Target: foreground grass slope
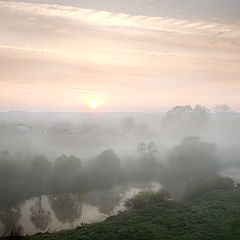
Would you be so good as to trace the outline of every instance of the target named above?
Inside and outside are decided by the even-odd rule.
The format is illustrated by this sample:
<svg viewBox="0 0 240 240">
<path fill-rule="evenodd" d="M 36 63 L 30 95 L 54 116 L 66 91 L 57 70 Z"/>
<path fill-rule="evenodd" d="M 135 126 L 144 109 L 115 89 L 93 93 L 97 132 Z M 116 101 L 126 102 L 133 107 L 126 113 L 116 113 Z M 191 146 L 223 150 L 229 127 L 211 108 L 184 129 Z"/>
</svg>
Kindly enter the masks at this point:
<svg viewBox="0 0 240 240">
<path fill-rule="evenodd" d="M 134 209 L 121 213 L 116 216 L 112 216 L 103 222 L 83 226 L 71 231 L 62 232 L 51 234 L 40 234 L 30 237 L 24 238 L 27 240 L 37 240 L 39 239 L 54 240 L 60 239 L 79 240 L 156 240 L 164 239 L 179 240 L 177 239 L 192 240 L 196 239 L 207 240 L 240 239 L 240 189 L 231 189 L 233 190 L 214 191 L 201 195 L 195 202 L 187 203 L 163 202 L 163 203 L 142 209 Z"/>
</svg>

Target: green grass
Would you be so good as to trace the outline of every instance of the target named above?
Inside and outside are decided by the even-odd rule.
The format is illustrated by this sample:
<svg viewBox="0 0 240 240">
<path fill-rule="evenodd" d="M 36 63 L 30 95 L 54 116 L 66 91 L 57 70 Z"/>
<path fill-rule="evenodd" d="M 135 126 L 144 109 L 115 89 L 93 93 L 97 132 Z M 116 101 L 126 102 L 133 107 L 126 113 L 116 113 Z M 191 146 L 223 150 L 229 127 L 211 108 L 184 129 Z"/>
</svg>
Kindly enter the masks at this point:
<svg viewBox="0 0 240 240">
<path fill-rule="evenodd" d="M 133 209 L 108 218 L 104 222 L 85 225 L 74 230 L 50 234 L 39 234 L 31 237 L 23 238 L 26 240 L 36 240 L 40 239 L 53 240 L 61 240 L 65 239 L 74 240 L 197 240 L 224 240 L 228 239 L 235 240 L 240 239 L 240 189 L 231 189 L 233 190 L 215 191 L 201 195 L 195 202 L 189 203 L 164 202 L 160 204 L 141 209 Z"/>
</svg>

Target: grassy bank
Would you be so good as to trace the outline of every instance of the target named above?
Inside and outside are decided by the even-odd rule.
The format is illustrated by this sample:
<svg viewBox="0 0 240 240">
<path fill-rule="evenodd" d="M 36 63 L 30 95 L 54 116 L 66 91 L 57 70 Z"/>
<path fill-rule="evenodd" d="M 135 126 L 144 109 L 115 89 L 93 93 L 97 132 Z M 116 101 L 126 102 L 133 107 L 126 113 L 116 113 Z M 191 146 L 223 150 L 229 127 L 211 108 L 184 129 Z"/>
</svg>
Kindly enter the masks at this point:
<svg viewBox="0 0 240 240">
<path fill-rule="evenodd" d="M 240 239 L 240 189 L 231 189 L 233 190 L 215 191 L 201 195 L 195 202 L 189 203 L 183 203 L 167 202 L 146 208 L 142 209 L 134 209 L 123 212 L 115 216 L 110 217 L 103 222 L 83 226 L 74 230 L 50 234 L 40 234 L 25 238 L 25 240 L 36 240 L 40 239 L 55 240 L 67 239 L 74 240 L 137 240 L 153 240 L 168 239 L 174 240 L 178 239 L 191 240 L 197 239 L 206 240 Z"/>
</svg>

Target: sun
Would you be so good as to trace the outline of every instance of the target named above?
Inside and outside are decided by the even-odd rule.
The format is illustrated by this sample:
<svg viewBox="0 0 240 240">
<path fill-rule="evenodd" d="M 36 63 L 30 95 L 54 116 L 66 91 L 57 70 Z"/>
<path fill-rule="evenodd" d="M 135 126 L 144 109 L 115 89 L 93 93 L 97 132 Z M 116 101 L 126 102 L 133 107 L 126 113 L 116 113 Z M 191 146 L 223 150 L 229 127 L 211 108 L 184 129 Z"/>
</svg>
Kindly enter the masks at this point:
<svg viewBox="0 0 240 240">
<path fill-rule="evenodd" d="M 90 106 L 92 110 L 96 110 L 98 108 L 99 104 L 100 103 L 96 100 L 91 100 L 90 102 Z"/>
</svg>

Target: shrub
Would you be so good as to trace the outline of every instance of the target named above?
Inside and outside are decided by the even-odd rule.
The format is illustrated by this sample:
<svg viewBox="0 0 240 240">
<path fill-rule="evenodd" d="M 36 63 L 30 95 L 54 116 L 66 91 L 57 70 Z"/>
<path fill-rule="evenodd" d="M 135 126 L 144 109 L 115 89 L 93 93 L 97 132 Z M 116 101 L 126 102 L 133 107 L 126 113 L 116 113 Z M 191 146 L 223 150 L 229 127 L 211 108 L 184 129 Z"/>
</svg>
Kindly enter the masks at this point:
<svg viewBox="0 0 240 240">
<path fill-rule="evenodd" d="M 189 185 L 184 195 L 183 199 L 189 201 L 196 199 L 202 194 L 210 191 L 217 190 L 221 190 L 230 189 L 234 188 L 234 182 L 231 178 L 225 177 L 219 177 L 219 176 L 214 178 L 206 180 L 201 180 L 195 181 Z"/>
<path fill-rule="evenodd" d="M 143 191 L 139 193 L 132 198 L 127 200 L 125 203 L 125 207 L 129 209 L 129 208 L 133 208 L 135 209 L 148 207 L 148 206 L 169 200 L 171 196 L 169 192 L 167 190 L 163 189 L 157 192 L 147 191 Z"/>
</svg>

